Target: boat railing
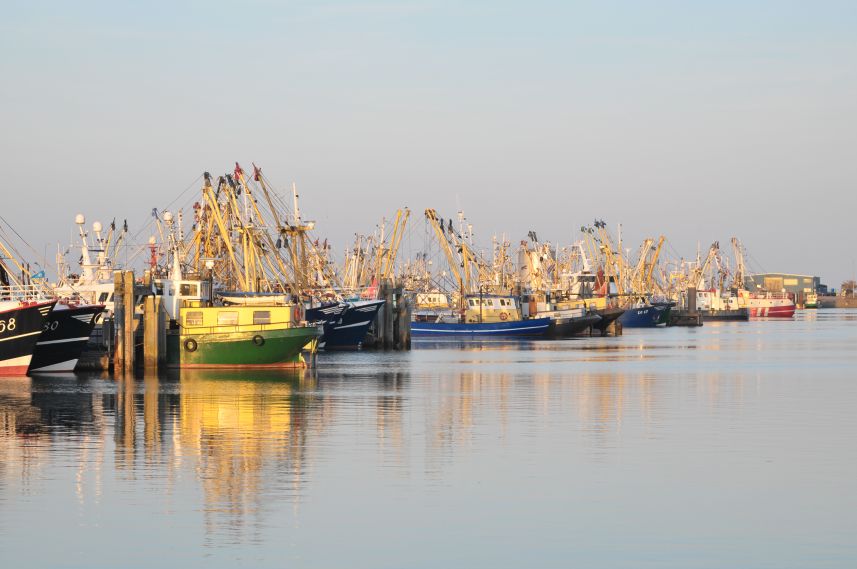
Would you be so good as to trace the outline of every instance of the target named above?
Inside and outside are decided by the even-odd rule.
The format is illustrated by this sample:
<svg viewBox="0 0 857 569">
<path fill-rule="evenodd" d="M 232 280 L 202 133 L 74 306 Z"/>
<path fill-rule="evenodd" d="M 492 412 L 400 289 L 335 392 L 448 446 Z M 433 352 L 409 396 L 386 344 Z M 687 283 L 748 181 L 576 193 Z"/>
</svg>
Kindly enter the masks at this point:
<svg viewBox="0 0 857 569">
<path fill-rule="evenodd" d="M 45 300 L 49 298 L 54 298 L 54 295 L 52 294 L 41 285 L 32 284 L 26 285 L 14 285 L 0 286 L 0 300 L 27 301 L 36 301 Z"/>
<path fill-rule="evenodd" d="M 288 321 L 253 324 L 240 324 L 234 325 L 230 324 L 207 326 L 191 326 L 180 324 L 179 327 L 183 334 L 210 334 L 223 333 L 246 332 L 259 331 L 280 330 L 284 328 L 293 328 L 302 327 L 298 325 L 300 324 L 290 320 Z"/>
</svg>

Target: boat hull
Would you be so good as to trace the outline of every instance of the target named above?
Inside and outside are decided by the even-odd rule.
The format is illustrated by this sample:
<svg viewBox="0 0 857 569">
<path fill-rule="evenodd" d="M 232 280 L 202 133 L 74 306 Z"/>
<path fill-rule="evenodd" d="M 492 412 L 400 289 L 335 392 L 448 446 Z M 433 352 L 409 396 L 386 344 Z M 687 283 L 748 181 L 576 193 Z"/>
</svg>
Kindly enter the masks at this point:
<svg viewBox="0 0 857 569">
<path fill-rule="evenodd" d="M 73 372 L 82 352 L 86 347 L 98 316 L 104 309 L 104 305 L 87 305 L 83 306 L 57 307 L 49 314 L 44 324 L 42 333 L 37 342 L 29 368 L 29 373 L 50 372 Z"/>
<path fill-rule="evenodd" d="M 795 304 L 783 305 L 767 306 L 751 307 L 749 310 L 751 318 L 790 318 L 794 316 L 795 312 Z"/>
<path fill-rule="evenodd" d="M 703 322 L 726 321 L 748 321 L 750 317 L 750 311 L 746 308 L 740 308 L 738 309 L 710 310 L 700 310 L 699 313 L 701 316 Z"/>
<path fill-rule="evenodd" d="M 193 335 L 187 334 L 172 334 L 168 336 L 169 365 L 173 367 L 186 368 L 291 368 L 302 367 L 306 365 L 301 355 L 303 348 L 320 334 L 319 329 L 314 327 L 295 327 L 291 328 L 257 331 L 241 331 Z"/>
<path fill-rule="evenodd" d="M 592 314 L 579 317 L 569 318 L 563 318 L 553 319 L 549 331 L 549 335 L 556 338 L 561 338 L 574 336 L 584 332 L 593 326 L 599 323 L 602 319 L 598 314 Z"/>
<path fill-rule="evenodd" d="M 8 308 L 0 311 L 0 372 L 0 376 L 19 376 L 27 374 L 35 347 L 43 330 L 44 324 L 56 301 L 49 301 Z"/>
<path fill-rule="evenodd" d="M 618 319 L 624 314 L 625 310 L 621 308 L 617 308 L 607 307 L 609 308 L 597 309 L 594 312 L 601 317 L 601 320 L 594 325 L 594 328 L 600 331 L 602 335 L 606 333 L 608 326 Z"/>
<path fill-rule="evenodd" d="M 649 328 L 667 325 L 671 308 L 671 304 L 648 304 L 641 306 L 628 307 L 618 320 L 624 328 Z"/>
<path fill-rule="evenodd" d="M 310 322 L 324 322 L 322 337 L 319 342 L 319 347 L 328 350 L 352 350 L 361 348 L 370 326 L 374 322 L 381 307 L 385 301 L 381 300 L 359 301 L 334 304 L 307 309 L 306 314 L 306 320 Z"/>
<path fill-rule="evenodd" d="M 552 318 L 537 318 L 535 319 L 508 322 L 474 323 L 417 322 L 411 323 L 411 334 L 413 338 L 426 337 L 454 337 L 458 338 L 469 337 L 515 337 L 530 336 L 537 337 L 546 335 L 551 325 Z"/>
</svg>

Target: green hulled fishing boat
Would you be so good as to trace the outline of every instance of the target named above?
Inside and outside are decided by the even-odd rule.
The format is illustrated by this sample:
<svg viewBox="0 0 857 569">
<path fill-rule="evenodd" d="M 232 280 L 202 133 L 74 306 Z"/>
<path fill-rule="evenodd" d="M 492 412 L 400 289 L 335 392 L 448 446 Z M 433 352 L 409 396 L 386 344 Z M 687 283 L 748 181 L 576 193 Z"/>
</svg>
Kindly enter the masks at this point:
<svg viewBox="0 0 857 569">
<path fill-rule="evenodd" d="M 235 306 L 183 307 L 179 310 L 178 329 L 169 331 L 168 340 L 168 362 L 171 367 L 190 368 L 298 368 L 307 366 L 302 353 L 304 349 L 313 350 L 321 331 L 315 326 L 299 325 L 298 307 L 291 305 L 281 306 Z"/>
</svg>

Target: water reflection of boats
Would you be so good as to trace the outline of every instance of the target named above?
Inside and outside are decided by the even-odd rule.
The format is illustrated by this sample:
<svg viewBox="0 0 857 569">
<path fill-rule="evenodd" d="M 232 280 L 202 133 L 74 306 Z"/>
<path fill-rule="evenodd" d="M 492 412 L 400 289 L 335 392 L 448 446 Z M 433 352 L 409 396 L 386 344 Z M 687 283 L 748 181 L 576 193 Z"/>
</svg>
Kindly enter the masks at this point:
<svg viewBox="0 0 857 569">
<path fill-rule="evenodd" d="M 251 373 L 226 370 L 189 370 L 182 373 L 178 445 L 174 452 L 193 459 L 204 494 L 206 526 L 239 533 L 243 527 L 262 514 L 265 499 L 263 489 L 264 485 L 275 484 L 294 488 L 294 494 L 299 494 L 306 465 L 306 432 L 310 424 L 309 412 L 315 407 L 315 397 L 310 392 L 301 392 L 300 387 L 309 375 L 301 370 L 280 371 L 270 370 L 255 370 Z"/>
</svg>

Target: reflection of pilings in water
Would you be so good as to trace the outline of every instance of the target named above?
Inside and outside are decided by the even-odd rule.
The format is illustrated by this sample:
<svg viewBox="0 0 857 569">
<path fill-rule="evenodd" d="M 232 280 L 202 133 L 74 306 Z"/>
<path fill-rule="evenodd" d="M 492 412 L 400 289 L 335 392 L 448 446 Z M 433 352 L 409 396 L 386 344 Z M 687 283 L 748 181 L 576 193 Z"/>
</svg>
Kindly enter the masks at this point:
<svg viewBox="0 0 857 569">
<path fill-rule="evenodd" d="M 589 426 L 588 430 L 600 434 L 604 434 L 612 430 L 611 425 L 615 426 L 616 433 L 621 432 L 625 400 L 625 376 L 620 374 L 600 374 L 592 375 L 586 374 L 579 377 L 580 386 L 579 415 L 581 420 Z"/>
<path fill-rule="evenodd" d="M 160 455 L 161 429 L 159 411 L 159 379 L 156 371 L 147 370 L 144 377 L 143 413 L 144 417 L 144 445 L 146 460 L 149 464 L 157 460 Z"/>
<path fill-rule="evenodd" d="M 512 376 L 507 373 L 458 373 L 453 378 L 439 378 L 440 397 L 436 411 L 427 408 L 427 412 L 436 418 L 428 430 L 432 435 L 427 442 L 433 450 L 450 450 L 472 438 L 472 431 L 478 413 L 486 409 L 492 411 L 497 409 L 504 438 L 508 433 L 508 413 L 510 397 L 509 392 L 513 384 Z M 454 384 L 458 389 L 451 388 Z"/>
<path fill-rule="evenodd" d="M 133 374 L 127 374 L 116 379 L 117 386 L 116 399 L 116 415 L 114 423 L 115 462 L 118 469 L 128 468 L 129 472 L 133 472 L 136 444 L 136 415 L 134 397 L 136 387 Z"/>
<path fill-rule="evenodd" d="M 4 378 L 0 384 L 0 479 L 13 476 L 21 482 L 23 488 L 27 493 L 31 480 L 36 478 L 43 459 L 44 449 L 41 439 L 42 426 L 40 411 L 31 405 L 30 394 L 30 378 Z M 20 473 L 7 471 L 10 465 L 20 465 Z M 27 435 L 23 440 L 20 435 Z"/>
<path fill-rule="evenodd" d="M 404 400 L 401 392 L 403 381 L 403 374 L 398 372 L 394 373 L 384 372 L 379 378 L 386 391 L 395 391 L 392 395 L 385 393 L 376 398 L 376 418 L 377 438 L 381 460 L 385 459 L 385 451 L 388 445 L 392 447 L 396 461 L 397 466 L 403 466 L 405 462 L 403 420 Z"/>
</svg>

